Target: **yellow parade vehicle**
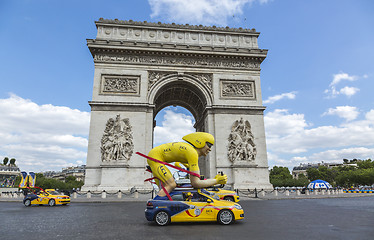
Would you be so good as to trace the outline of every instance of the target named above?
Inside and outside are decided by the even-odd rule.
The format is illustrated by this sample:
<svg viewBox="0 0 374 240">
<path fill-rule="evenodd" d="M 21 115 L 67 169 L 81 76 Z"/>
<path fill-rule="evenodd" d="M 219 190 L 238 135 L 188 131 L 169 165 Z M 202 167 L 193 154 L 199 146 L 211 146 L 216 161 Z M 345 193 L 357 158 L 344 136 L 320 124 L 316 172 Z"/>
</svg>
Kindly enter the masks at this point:
<svg viewBox="0 0 374 240">
<path fill-rule="evenodd" d="M 222 200 L 230 201 L 235 202 L 239 202 L 240 200 L 238 195 L 235 191 L 227 190 L 216 187 L 211 187 L 206 189 L 208 190 L 208 191 L 213 193 L 219 197 Z"/>
<path fill-rule="evenodd" d="M 38 205 L 47 205 L 51 206 L 60 205 L 66 205 L 70 203 L 70 197 L 66 195 L 62 194 L 54 189 L 46 189 L 44 190 L 40 188 L 39 187 L 37 191 L 31 191 L 25 195 L 23 202 L 25 206 Z"/>
<path fill-rule="evenodd" d="M 173 201 L 167 200 L 149 200 L 147 203 L 147 207 L 145 211 L 145 216 L 148 221 L 153 221 L 158 225 L 163 226 L 173 222 L 192 222 L 215 221 L 219 222 L 220 224 L 227 225 L 232 223 L 236 220 L 240 220 L 244 218 L 244 211 L 239 204 L 229 201 L 223 201 L 213 194 L 204 189 L 198 189 L 194 191 L 185 191 L 187 192 L 179 191 L 171 192 L 170 195 Z"/>
</svg>

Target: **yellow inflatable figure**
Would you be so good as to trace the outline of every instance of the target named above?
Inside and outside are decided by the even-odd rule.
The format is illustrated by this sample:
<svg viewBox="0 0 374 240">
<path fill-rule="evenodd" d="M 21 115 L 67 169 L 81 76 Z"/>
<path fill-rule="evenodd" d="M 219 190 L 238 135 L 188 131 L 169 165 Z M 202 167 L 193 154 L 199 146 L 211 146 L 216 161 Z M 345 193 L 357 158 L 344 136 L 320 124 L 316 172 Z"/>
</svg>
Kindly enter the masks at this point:
<svg viewBox="0 0 374 240">
<path fill-rule="evenodd" d="M 181 142 L 167 143 L 153 148 L 148 154 L 149 157 L 168 163 L 177 162 L 188 165 L 189 171 L 200 174 L 198 163 L 198 158 L 201 156 L 207 156 L 211 149 L 214 143 L 214 138 L 211 134 L 203 132 L 197 132 L 186 135 L 182 139 L 188 143 Z M 147 161 L 151 169 L 154 176 L 163 182 L 165 190 L 169 193 L 176 187 L 175 181 L 169 169 L 165 165 L 148 159 Z M 202 180 L 195 176 L 190 175 L 191 185 L 195 188 L 203 188 L 212 186 L 218 184 L 226 184 L 227 180 L 227 176 L 218 174 L 214 179 L 210 179 Z M 167 199 L 165 191 L 161 189 L 155 199 Z M 158 181 L 155 182 L 159 185 Z"/>
</svg>

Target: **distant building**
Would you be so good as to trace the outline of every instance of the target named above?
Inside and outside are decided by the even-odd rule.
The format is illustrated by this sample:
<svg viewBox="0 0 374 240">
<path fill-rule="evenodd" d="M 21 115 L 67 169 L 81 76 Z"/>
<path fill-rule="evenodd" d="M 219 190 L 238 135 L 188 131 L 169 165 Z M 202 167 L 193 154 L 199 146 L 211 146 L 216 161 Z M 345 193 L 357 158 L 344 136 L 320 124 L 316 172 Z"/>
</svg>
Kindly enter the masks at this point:
<svg viewBox="0 0 374 240">
<path fill-rule="evenodd" d="M 86 165 L 80 165 L 82 166 L 70 167 L 64 168 L 62 169 L 62 173 L 65 177 L 71 176 L 75 177 L 77 181 L 84 181 L 85 175 L 85 169 Z"/>
<path fill-rule="evenodd" d="M 82 165 L 80 166 L 79 166 L 63 168 L 61 172 L 50 171 L 44 172 L 43 171 L 43 176 L 47 178 L 51 178 L 56 179 L 61 181 L 65 181 L 66 177 L 72 176 L 76 178 L 77 181 L 84 181 L 85 173 L 85 169 L 86 165 Z"/>
<path fill-rule="evenodd" d="M 13 165 L 14 166 L 8 165 L 0 165 L 0 188 L 13 188 L 15 183 L 16 177 L 20 175 L 20 170 L 17 166 Z"/>
<path fill-rule="evenodd" d="M 334 167 L 346 166 L 350 166 L 357 167 L 357 164 L 353 163 L 349 164 L 343 163 L 324 163 L 322 160 L 322 163 L 318 163 L 314 164 L 308 163 L 309 164 L 300 163 L 300 166 L 294 167 L 292 173 L 292 175 L 294 179 L 298 179 L 301 174 L 304 174 L 307 178 L 307 169 L 312 168 L 319 168 L 320 166 L 324 166 L 330 169 Z"/>
</svg>

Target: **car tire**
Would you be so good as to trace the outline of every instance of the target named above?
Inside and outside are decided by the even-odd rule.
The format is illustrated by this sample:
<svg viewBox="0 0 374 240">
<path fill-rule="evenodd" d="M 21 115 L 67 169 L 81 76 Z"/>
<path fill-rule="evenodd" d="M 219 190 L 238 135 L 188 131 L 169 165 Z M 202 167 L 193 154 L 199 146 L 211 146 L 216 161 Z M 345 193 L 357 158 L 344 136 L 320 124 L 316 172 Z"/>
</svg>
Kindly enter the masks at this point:
<svg viewBox="0 0 374 240">
<path fill-rule="evenodd" d="M 30 199 L 27 199 L 24 201 L 24 205 L 27 207 L 31 206 L 31 200 Z"/>
<path fill-rule="evenodd" d="M 217 216 L 217 220 L 220 224 L 224 225 L 228 225 L 234 222 L 235 220 L 234 215 L 231 210 L 226 209 L 224 209 L 220 211 Z"/>
<path fill-rule="evenodd" d="M 165 211 L 159 211 L 155 216 L 154 221 L 160 226 L 165 226 L 169 224 L 170 222 L 170 215 Z"/>
<path fill-rule="evenodd" d="M 49 199 L 48 205 L 51 206 L 55 206 L 55 201 L 56 200 L 52 199 L 50 201 Z"/>
<path fill-rule="evenodd" d="M 227 201 L 235 202 L 234 198 L 231 196 L 225 196 L 223 199 Z"/>
</svg>

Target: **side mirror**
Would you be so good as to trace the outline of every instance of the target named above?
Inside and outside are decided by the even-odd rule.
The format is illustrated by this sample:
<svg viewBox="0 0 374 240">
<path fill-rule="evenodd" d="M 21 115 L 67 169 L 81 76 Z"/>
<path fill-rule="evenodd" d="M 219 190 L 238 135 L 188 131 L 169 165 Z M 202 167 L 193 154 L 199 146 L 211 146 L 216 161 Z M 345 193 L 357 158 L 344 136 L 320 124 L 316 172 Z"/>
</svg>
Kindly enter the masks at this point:
<svg viewBox="0 0 374 240">
<path fill-rule="evenodd" d="M 207 203 L 213 203 L 213 200 L 209 198 L 207 199 Z"/>
</svg>

